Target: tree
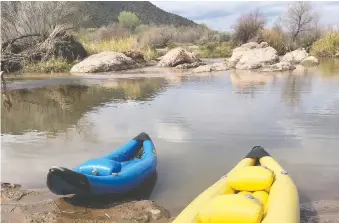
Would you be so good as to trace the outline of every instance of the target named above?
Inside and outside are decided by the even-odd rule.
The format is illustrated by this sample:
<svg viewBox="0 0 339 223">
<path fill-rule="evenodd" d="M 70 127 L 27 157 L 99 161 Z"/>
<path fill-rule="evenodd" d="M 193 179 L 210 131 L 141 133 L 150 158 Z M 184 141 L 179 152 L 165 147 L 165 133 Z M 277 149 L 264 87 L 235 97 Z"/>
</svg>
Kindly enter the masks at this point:
<svg viewBox="0 0 339 223">
<path fill-rule="evenodd" d="M 136 30 L 135 29 L 140 23 L 140 21 L 138 17 L 132 12 L 126 11 L 124 11 L 120 13 L 118 17 L 119 23 L 128 28 L 132 30 Z"/>
<path fill-rule="evenodd" d="M 234 37 L 236 41 L 241 43 L 242 44 L 247 42 L 253 38 L 257 36 L 264 27 L 266 20 L 259 10 L 255 10 L 251 12 L 250 13 L 241 15 L 238 19 L 236 24 L 234 28 L 235 32 Z"/>
<path fill-rule="evenodd" d="M 36 34 L 43 35 L 47 35 L 58 25 L 67 25 L 70 29 L 77 26 L 86 18 L 82 15 L 80 15 L 81 11 L 72 2 L 62 1 L 19 1 L 15 2 L 1 2 L 1 38 L 3 42 L 20 36 Z"/>
<path fill-rule="evenodd" d="M 298 1 L 291 4 L 288 9 L 287 14 L 285 17 L 285 23 L 291 35 L 292 41 L 296 41 L 297 39 L 300 35 L 302 33 L 310 30 L 313 25 L 314 28 L 314 23 L 318 21 L 318 16 L 316 12 L 314 12 L 313 8 L 310 2 L 309 2 Z"/>
</svg>

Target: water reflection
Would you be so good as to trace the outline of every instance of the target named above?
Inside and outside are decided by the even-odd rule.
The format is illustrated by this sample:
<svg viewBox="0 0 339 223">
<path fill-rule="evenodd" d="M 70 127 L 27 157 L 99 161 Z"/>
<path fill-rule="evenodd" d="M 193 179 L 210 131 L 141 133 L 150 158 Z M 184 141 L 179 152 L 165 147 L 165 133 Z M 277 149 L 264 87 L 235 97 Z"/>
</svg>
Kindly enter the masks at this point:
<svg viewBox="0 0 339 223">
<path fill-rule="evenodd" d="M 288 75 L 284 82 L 282 89 L 282 95 L 283 99 L 286 103 L 289 106 L 294 107 L 300 104 L 300 103 L 302 92 L 307 92 L 311 91 L 312 85 L 312 76 L 307 75 L 305 76 Z"/>
<path fill-rule="evenodd" d="M 252 97 L 254 97 L 255 92 L 264 87 L 269 83 L 270 83 L 274 82 L 277 78 L 276 74 L 256 73 L 257 72 L 247 71 L 232 71 L 230 75 L 230 78 L 232 82 L 232 84 L 235 88 L 234 93 L 236 94 L 240 94 L 249 95 Z"/>
<path fill-rule="evenodd" d="M 80 118 L 87 112 L 91 110 L 95 107 L 100 106 L 111 101 L 126 101 L 130 100 L 141 101 L 145 101 L 150 100 L 164 88 L 166 84 L 165 80 L 161 78 L 145 79 L 130 79 L 115 81 L 105 81 L 101 84 L 91 85 L 70 84 L 26 89 L 26 88 L 8 91 L 3 92 L 1 99 L 3 103 L 1 121 L 1 133 L 20 134 L 29 131 L 47 132 L 52 134 L 60 131 L 64 131 L 71 126 L 77 125 Z"/>
<path fill-rule="evenodd" d="M 320 71 L 321 69 L 322 76 L 326 78 L 328 77 L 339 76 L 339 60 L 337 59 L 331 59 L 329 60 L 325 60 L 321 61 L 320 65 L 319 66 Z"/>
</svg>

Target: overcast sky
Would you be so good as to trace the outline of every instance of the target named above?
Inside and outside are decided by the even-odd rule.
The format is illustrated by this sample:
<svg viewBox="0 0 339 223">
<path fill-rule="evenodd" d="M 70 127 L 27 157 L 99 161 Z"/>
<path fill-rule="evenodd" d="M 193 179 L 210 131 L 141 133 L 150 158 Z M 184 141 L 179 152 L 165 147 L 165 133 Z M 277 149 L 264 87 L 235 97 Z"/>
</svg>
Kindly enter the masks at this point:
<svg viewBox="0 0 339 223">
<path fill-rule="evenodd" d="M 212 29 L 224 31 L 230 31 L 231 27 L 235 22 L 236 19 L 242 14 L 258 8 L 264 13 L 268 20 L 268 25 L 273 24 L 277 17 L 286 12 L 287 5 L 293 2 L 273 1 L 260 2 L 230 1 L 152 1 L 153 4 L 166 11 L 180 15 L 190 19 L 198 23 L 205 23 Z M 339 25 L 339 1 L 319 1 L 315 2 L 311 2 L 319 13 L 321 17 L 319 21 L 323 24 Z"/>
</svg>

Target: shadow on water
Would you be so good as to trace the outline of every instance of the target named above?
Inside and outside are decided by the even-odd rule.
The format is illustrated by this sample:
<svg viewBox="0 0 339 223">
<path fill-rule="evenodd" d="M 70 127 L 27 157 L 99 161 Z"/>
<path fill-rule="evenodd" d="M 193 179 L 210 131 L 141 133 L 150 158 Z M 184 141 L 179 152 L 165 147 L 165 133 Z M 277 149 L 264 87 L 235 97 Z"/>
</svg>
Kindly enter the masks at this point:
<svg viewBox="0 0 339 223">
<path fill-rule="evenodd" d="M 116 194 L 96 196 L 77 196 L 75 195 L 71 197 L 65 197 L 61 199 L 66 202 L 75 206 L 82 207 L 97 209 L 112 207 L 123 202 L 126 202 L 136 200 L 148 200 L 150 197 L 156 184 L 158 177 L 158 173 L 156 172 L 152 175 L 143 183 L 137 188 L 130 192 L 126 194 L 121 194 L 123 195 Z"/>
</svg>

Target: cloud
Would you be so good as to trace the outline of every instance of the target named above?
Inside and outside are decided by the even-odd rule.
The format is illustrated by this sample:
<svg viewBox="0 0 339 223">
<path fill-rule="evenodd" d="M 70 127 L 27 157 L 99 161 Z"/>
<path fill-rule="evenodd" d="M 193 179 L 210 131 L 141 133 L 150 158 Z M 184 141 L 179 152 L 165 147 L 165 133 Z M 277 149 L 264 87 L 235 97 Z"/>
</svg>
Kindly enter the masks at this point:
<svg viewBox="0 0 339 223">
<path fill-rule="evenodd" d="M 252 10 L 259 9 L 266 17 L 268 21 L 268 25 L 272 25 L 278 17 L 284 14 L 288 6 L 292 2 L 275 2 L 271 1 L 261 2 L 250 2 L 242 1 L 238 2 L 216 1 L 180 1 L 180 3 L 177 1 L 154 1 L 153 4 L 165 10 L 185 17 L 199 23 L 206 23 L 210 28 L 223 31 L 230 31 L 232 26 L 236 21 L 236 20 L 241 14 L 246 13 Z M 314 4 L 314 8 L 320 13 L 320 22 L 325 25 L 339 25 L 339 16 L 337 16 L 339 9 L 339 2 L 311 2 Z"/>
</svg>

